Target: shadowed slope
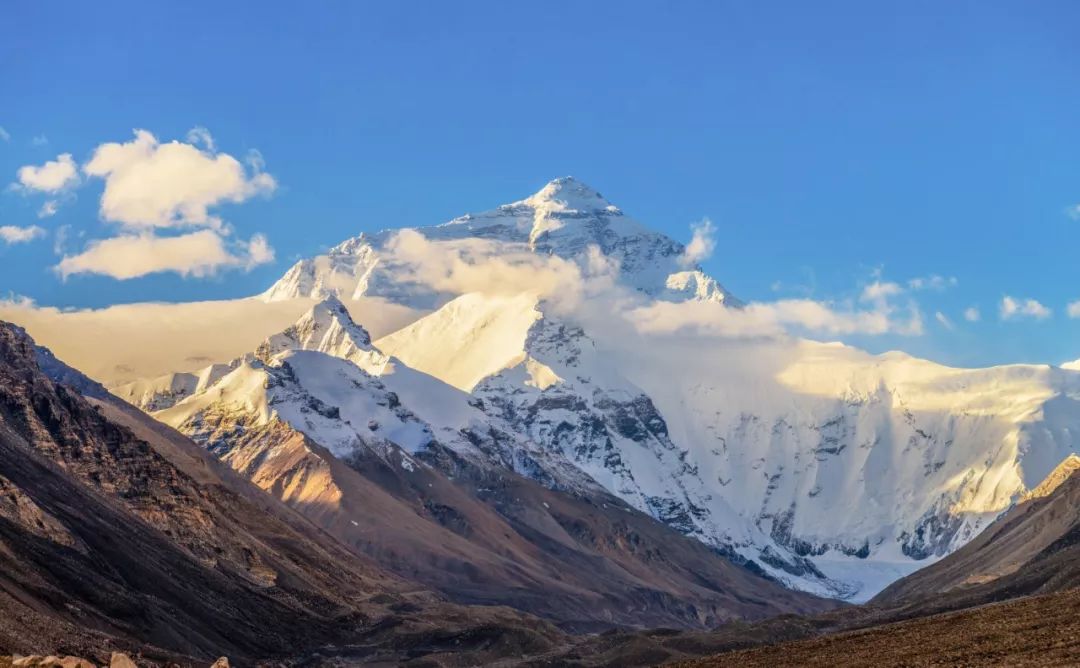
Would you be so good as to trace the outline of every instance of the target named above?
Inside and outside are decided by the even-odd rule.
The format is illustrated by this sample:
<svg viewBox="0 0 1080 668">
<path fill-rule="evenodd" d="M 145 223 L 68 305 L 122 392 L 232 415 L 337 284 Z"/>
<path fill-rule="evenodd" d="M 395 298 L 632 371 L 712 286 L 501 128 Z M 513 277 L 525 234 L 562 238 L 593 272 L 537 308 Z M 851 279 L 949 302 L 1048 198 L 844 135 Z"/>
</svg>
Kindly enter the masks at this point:
<svg viewBox="0 0 1080 668">
<path fill-rule="evenodd" d="M 295 514 L 208 458 L 197 446 L 176 434 L 163 437 L 160 425 L 108 401 L 93 405 L 70 388 L 54 383 L 40 371 L 33 342 L 18 328 L 0 323 L 0 565 L 0 650 L 24 653 L 60 652 L 96 656 L 118 646 L 138 649 L 159 660 L 182 655 L 205 660 L 225 653 L 240 661 L 305 654 L 330 645 L 356 645 L 356 651 L 389 657 L 476 649 L 466 640 L 470 629 L 485 629 L 488 636 L 541 647 L 558 636 L 552 629 L 507 610 L 454 607 L 347 550 Z"/>
</svg>

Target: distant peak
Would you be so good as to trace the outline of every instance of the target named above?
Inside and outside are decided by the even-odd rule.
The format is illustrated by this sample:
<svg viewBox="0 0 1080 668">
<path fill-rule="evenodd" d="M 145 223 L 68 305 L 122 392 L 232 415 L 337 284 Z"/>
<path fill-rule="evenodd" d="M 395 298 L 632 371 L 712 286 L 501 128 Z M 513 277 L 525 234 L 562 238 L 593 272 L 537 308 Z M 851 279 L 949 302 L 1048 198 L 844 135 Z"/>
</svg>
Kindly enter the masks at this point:
<svg viewBox="0 0 1080 668">
<path fill-rule="evenodd" d="M 560 208 L 584 211 L 609 209 L 613 206 L 595 189 L 571 176 L 566 176 L 554 179 L 525 201 L 531 205 L 536 206 L 545 205 L 545 209 L 554 204 Z"/>
<path fill-rule="evenodd" d="M 336 295 L 330 294 L 317 303 L 313 305 L 306 315 L 301 318 L 294 327 L 303 328 L 313 326 L 317 329 L 329 325 L 329 322 L 336 322 L 353 337 L 358 345 L 365 346 L 370 345 L 371 339 L 365 328 L 354 321 L 347 308 Z"/>
<path fill-rule="evenodd" d="M 312 306 L 312 311 L 326 311 L 343 315 L 351 322 L 351 317 L 346 308 L 336 294 L 331 293 Z"/>
</svg>

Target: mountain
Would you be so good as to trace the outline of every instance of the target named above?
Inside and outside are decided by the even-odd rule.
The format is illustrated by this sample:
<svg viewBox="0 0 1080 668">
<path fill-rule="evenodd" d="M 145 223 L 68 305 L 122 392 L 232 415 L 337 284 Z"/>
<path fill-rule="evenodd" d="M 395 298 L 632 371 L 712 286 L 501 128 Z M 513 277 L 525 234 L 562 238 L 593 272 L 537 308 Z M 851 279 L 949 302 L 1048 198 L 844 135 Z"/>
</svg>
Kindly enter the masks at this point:
<svg viewBox="0 0 1080 668">
<path fill-rule="evenodd" d="M 722 346 L 676 337 L 646 340 L 624 331 L 617 336 L 592 336 L 583 324 L 568 321 L 526 293 L 510 298 L 468 294 L 375 343 L 380 349 L 483 400 L 484 411 L 566 459 L 631 505 L 715 547 L 759 564 L 775 577 L 814 592 L 863 600 L 893 580 L 965 544 L 1074 448 L 1071 433 L 1080 422 L 1078 374 L 1057 368 L 1015 366 L 984 370 L 952 369 L 900 354 L 873 356 L 848 347 L 801 341 L 767 343 L 731 341 Z"/>
<path fill-rule="evenodd" d="M 1080 525 L 1080 456 L 1067 457 L 1028 497 L 1001 516 L 974 540 L 932 565 L 894 583 L 868 603 L 809 616 L 784 616 L 747 624 L 729 624 L 704 632 L 629 631 L 579 639 L 538 656 L 529 665 L 624 666 L 675 665 L 688 667 L 735 666 L 873 665 L 878 666 L 947 665 L 1074 665 L 1078 649 L 1080 598 L 1080 570 L 1077 566 Z"/>
<path fill-rule="evenodd" d="M 686 247 L 666 236 L 654 232 L 629 217 L 588 186 L 569 176 L 555 180 L 528 198 L 481 213 L 464 215 L 440 226 L 421 229 L 425 239 L 441 242 L 484 241 L 503 254 L 522 252 L 575 260 L 594 246 L 606 257 L 618 263 L 620 277 L 631 287 L 647 295 L 698 299 L 726 303 L 738 303 L 723 286 L 703 273 L 695 262 L 686 260 Z M 454 296 L 414 280 L 406 265 L 390 251 L 398 230 L 387 230 L 370 235 L 364 234 L 340 243 L 324 255 L 300 261 L 260 297 L 269 302 L 305 297 L 321 299 L 332 294 L 341 298 L 381 297 L 393 302 L 421 308 L 431 308 Z"/>
<path fill-rule="evenodd" d="M 1063 461 L 1031 495 L 999 518 L 976 538 L 942 560 L 891 585 L 873 599 L 872 604 L 882 606 L 934 606 L 965 607 L 1021 596 L 1059 592 L 1080 586 L 1080 477 L 1075 472 L 1080 466 L 1080 458 L 1073 455 Z"/>
<path fill-rule="evenodd" d="M 1076 447 L 1074 435 L 1080 424 L 1080 370 L 1030 365 L 958 370 L 898 353 L 872 355 L 848 346 L 780 336 L 711 336 L 637 329 L 630 316 L 640 306 L 689 306 L 714 314 L 750 312 L 694 263 L 685 246 L 636 222 L 585 184 L 566 177 L 517 202 L 432 227 L 378 232 L 346 240 L 325 255 L 300 261 L 258 299 L 270 310 L 302 300 L 334 298 L 316 315 L 241 358 L 208 360 L 218 364 L 111 389 L 203 440 L 213 435 L 225 450 L 235 438 L 214 423 L 252 426 L 220 407 L 233 403 L 265 427 L 279 404 L 291 427 L 332 452 L 345 452 L 355 438 L 387 457 L 414 457 L 440 447 L 476 467 L 500 467 L 558 492 L 610 496 L 748 567 L 795 588 L 854 601 L 865 601 L 893 581 L 960 548 L 1035 487 Z M 355 311 L 356 297 L 414 315 L 407 323 L 371 341 L 361 325 L 332 324 L 329 312 Z M 350 404 L 339 395 L 355 383 L 365 402 Z M 351 362 L 363 375 L 303 351 Z"/>
<path fill-rule="evenodd" d="M 707 627 L 724 620 L 831 608 L 831 602 L 792 592 L 626 505 L 557 454 L 543 451 L 501 419 L 487 415 L 478 399 L 379 352 L 337 299 L 329 296 L 285 331 L 271 336 L 215 383 L 152 415 L 186 434 L 257 485 L 286 503 L 342 542 L 394 572 L 436 590 L 461 603 L 505 604 L 540 615 L 570 629 L 585 630 L 623 626 Z M 367 364 L 383 375 L 373 376 L 352 360 Z"/>
<path fill-rule="evenodd" d="M 1080 604 L 1080 485 L 1080 458 L 1070 455 L 1029 496 L 1001 516 L 974 540 L 937 562 L 892 584 L 867 604 L 805 618 L 778 618 L 749 625 L 732 625 L 707 633 L 668 634 L 637 632 L 581 641 L 570 649 L 560 646 L 544 657 L 551 662 L 572 665 L 646 665 L 663 661 L 686 661 L 678 666 L 929 665 L 1075 665 Z M 693 661 L 693 657 L 705 654 L 716 656 Z"/>
<path fill-rule="evenodd" d="M 866 600 L 889 583 L 963 546 L 1077 448 L 1072 434 L 1080 422 L 1080 372 L 1064 368 L 1016 365 L 983 369 L 953 369 L 898 353 L 871 355 L 847 346 L 788 338 L 717 338 L 637 331 L 620 310 L 640 304 L 688 303 L 716 309 L 739 309 L 743 305 L 687 259 L 686 247 L 641 225 L 580 181 L 563 177 L 521 201 L 429 228 L 363 234 L 340 244 L 327 255 L 300 261 L 260 298 L 270 305 L 331 296 L 347 312 L 354 297 L 382 299 L 398 308 L 419 310 L 412 322 L 370 343 L 366 336 L 300 323 L 275 346 L 318 350 L 359 364 L 437 437 L 437 443 L 470 460 L 505 467 L 555 490 L 603 491 L 739 562 L 796 588 L 855 601 Z M 178 374 L 112 389 L 143 408 L 163 410 L 194 391 L 206 395 L 198 379 L 216 377 L 221 365 L 193 374 L 195 381 Z M 566 300 L 560 290 L 531 289 L 514 270 L 526 267 L 539 283 L 568 274 L 585 285 L 585 295 Z M 351 419 L 339 438 L 365 434 L 362 424 Z M 476 434 L 504 435 L 475 445 Z M 408 452 L 417 452 L 415 439 L 398 444 Z M 590 293 L 591 280 L 606 287 Z"/>
<path fill-rule="evenodd" d="M 44 371 L 68 381 L 83 377 L 37 347 L 20 328 L 0 322 L 0 564 L 0 653 L 65 653 L 102 658 L 119 648 L 141 655 L 146 662 L 207 663 L 224 652 L 242 665 L 261 660 L 309 660 L 313 656 L 332 656 L 348 645 L 350 655 L 396 663 L 408 657 L 457 653 L 467 663 L 487 662 L 491 643 L 524 652 L 561 643 L 562 634 L 540 621 L 503 608 L 462 608 L 348 550 L 313 525 L 231 471 L 190 440 L 114 399 L 85 398 L 77 387 L 54 382 Z"/>
</svg>

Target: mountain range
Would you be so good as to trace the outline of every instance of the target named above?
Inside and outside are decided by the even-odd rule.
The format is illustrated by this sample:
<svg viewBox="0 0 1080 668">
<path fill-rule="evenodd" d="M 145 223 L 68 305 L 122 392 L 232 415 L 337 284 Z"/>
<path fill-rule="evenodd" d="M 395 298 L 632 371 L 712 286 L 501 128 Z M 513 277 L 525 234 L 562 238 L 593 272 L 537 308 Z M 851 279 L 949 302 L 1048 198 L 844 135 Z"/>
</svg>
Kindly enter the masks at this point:
<svg viewBox="0 0 1080 668">
<path fill-rule="evenodd" d="M 0 548 L 12 565 L 0 580 L 0 606 L 16 624 L 0 625 L 0 646 L 14 652 L 50 647 L 95 656 L 117 646 L 159 661 L 200 661 L 224 653 L 243 661 L 475 664 L 518 657 L 523 665 L 638 665 L 891 624 L 1027 596 L 1059 596 L 1079 582 L 1070 563 L 1076 530 L 1080 369 L 1028 365 L 958 370 L 896 352 L 881 355 L 773 331 L 703 332 L 686 327 L 685 316 L 738 320 L 755 312 L 699 267 L 700 250 L 651 231 L 576 179 L 562 177 L 524 200 L 432 227 L 365 233 L 295 265 L 263 294 L 214 305 L 177 305 L 175 313 L 208 313 L 246 333 L 214 348 L 215 330 L 162 348 L 163 359 L 180 361 L 165 375 L 133 341 L 160 326 L 133 309 L 100 314 L 118 345 L 94 347 L 82 331 L 0 325 Z"/>
<path fill-rule="evenodd" d="M 738 310 L 745 305 L 694 263 L 687 247 L 639 224 L 582 182 L 563 177 L 523 200 L 433 227 L 364 234 L 340 243 L 324 255 L 300 261 L 256 300 L 269 304 L 308 299 L 314 306 L 297 323 L 236 359 L 222 359 L 205 368 L 112 385 L 113 392 L 200 441 L 212 437 L 225 452 L 228 438 L 210 431 L 201 415 L 227 413 L 265 422 L 272 414 L 340 457 L 371 436 L 416 458 L 433 443 L 471 461 L 507 469 L 554 490 L 609 494 L 718 552 L 791 587 L 853 601 L 867 600 L 892 581 L 961 547 L 1073 453 L 1080 374 L 1070 369 L 1024 365 L 958 370 L 898 353 L 872 355 L 851 347 L 785 336 L 705 337 L 672 332 L 646 334 L 616 323 L 641 303 Z M 355 299 L 373 299 L 418 313 L 414 320 L 374 341 L 349 314 Z M 364 385 L 364 403 L 351 391 Z M 272 397 L 261 388 L 272 380 Z"/>
</svg>

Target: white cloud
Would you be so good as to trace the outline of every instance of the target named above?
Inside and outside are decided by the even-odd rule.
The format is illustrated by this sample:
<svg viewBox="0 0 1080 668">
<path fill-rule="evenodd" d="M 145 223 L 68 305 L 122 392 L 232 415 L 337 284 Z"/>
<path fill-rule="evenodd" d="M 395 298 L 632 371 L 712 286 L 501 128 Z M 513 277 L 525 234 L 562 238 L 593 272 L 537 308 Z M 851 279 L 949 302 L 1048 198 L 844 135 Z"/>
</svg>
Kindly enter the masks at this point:
<svg viewBox="0 0 1080 668">
<path fill-rule="evenodd" d="M 1080 220 L 1080 204 L 1067 207 L 1066 211 L 1066 215 L 1075 220 Z"/>
<path fill-rule="evenodd" d="M 17 172 L 18 186 L 27 191 L 36 191 L 55 194 L 74 186 L 79 182 L 77 166 L 70 153 L 60 154 L 55 160 L 45 162 L 42 166 L 27 165 L 19 168 Z"/>
<path fill-rule="evenodd" d="M 1001 320 L 1008 320 L 1023 317 L 1030 317 L 1039 320 L 1047 318 L 1051 316 L 1051 310 L 1034 299 L 1016 299 L 1007 295 L 1002 298 L 999 308 L 999 312 Z"/>
<path fill-rule="evenodd" d="M 742 308 L 736 309 L 709 302 L 673 302 L 657 301 L 629 310 L 628 318 L 640 332 L 653 334 L 662 333 L 687 332 L 732 337 L 768 337 L 784 335 L 790 328 L 831 335 L 880 335 L 890 333 L 905 335 L 920 335 L 923 331 L 921 313 L 913 305 L 908 309 L 905 317 L 896 318 L 897 310 L 890 308 L 856 309 L 805 299 L 793 299 L 762 303 L 751 303 Z"/>
<path fill-rule="evenodd" d="M 1067 305 L 1067 313 L 1068 317 L 1073 318 L 1080 318 L 1080 300 L 1075 301 L 1071 302 Z"/>
<path fill-rule="evenodd" d="M 4 127 L 0 126 L 0 140 L 6 142 L 10 142 L 11 136 L 8 132 Z"/>
<path fill-rule="evenodd" d="M 131 234 L 91 242 L 82 253 L 72 256 L 65 256 L 55 268 L 63 278 L 80 273 L 98 274 L 124 280 L 162 272 L 174 272 L 184 276 L 202 277 L 212 275 L 223 268 L 241 268 L 248 269 L 273 260 L 274 254 L 262 235 L 255 235 L 247 243 L 232 244 L 239 247 L 232 251 L 223 237 L 214 230 L 201 230 L 184 235 L 160 238 L 151 233 Z"/>
<path fill-rule="evenodd" d="M 716 244 L 716 230 L 710 218 L 703 218 L 700 222 L 691 226 L 692 232 L 692 238 L 685 248 L 684 252 L 680 259 L 680 263 L 685 267 L 692 267 L 709 258 L 715 250 Z"/>
<path fill-rule="evenodd" d="M 46 218 L 55 215 L 59 207 L 59 200 L 47 200 L 40 208 L 37 214 L 39 218 Z"/>
<path fill-rule="evenodd" d="M 947 277 L 936 274 L 932 274 L 925 277 L 916 277 L 908 281 L 908 287 L 913 290 L 928 290 L 941 291 L 958 285 L 958 279 L 955 277 Z"/>
<path fill-rule="evenodd" d="M 68 238 L 71 231 L 71 225 L 62 225 L 57 228 L 54 234 L 53 251 L 55 254 L 60 255 L 64 254 Z"/>
<path fill-rule="evenodd" d="M 972 306 L 965 309 L 963 313 L 963 318 L 969 322 L 978 322 L 981 318 L 981 314 L 979 308 Z"/>
<path fill-rule="evenodd" d="M 21 227 L 5 225 L 0 227 L 0 238 L 8 245 L 28 242 L 45 236 L 46 232 L 43 228 L 36 226 Z"/>
<path fill-rule="evenodd" d="M 457 294 L 476 292 L 500 294 L 516 294 L 527 292 L 556 301 L 561 307 L 572 308 L 587 294 L 610 288 L 613 282 L 611 277 L 618 267 L 595 247 L 588 249 L 583 264 L 556 256 L 539 255 L 530 251 L 525 244 L 506 244 L 483 239 L 465 239 L 449 241 L 432 241 L 416 230 L 402 229 L 387 243 L 388 261 L 399 264 L 408 280 L 426 285 L 438 292 Z"/>
<path fill-rule="evenodd" d="M 257 195 L 271 193 L 276 187 L 275 179 L 264 171 L 260 155 L 248 160 L 248 168 L 231 155 L 217 151 L 211 133 L 200 127 L 188 132 L 188 143 L 173 141 L 164 144 L 146 130 L 136 130 L 134 139 L 125 143 L 105 143 L 98 146 L 82 169 L 87 176 L 102 178 L 105 183 L 99 207 L 103 221 L 120 224 L 124 231 L 117 236 L 90 242 L 80 253 L 66 254 L 67 230 L 59 231 L 54 249 L 64 256 L 54 269 L 64 278 L 76 274 L 98 274 L 124 280 L 161 272 L 174 272 L 184 276 L 204 277 L 225 269 L 246 269 L 273 261 L 274 252 L 263 234 L 254 234 L 248 241 L 232 240 L 232 229 L 210 210 L 223 203 L 239 203 Z M 27 188 L 50 191 L 67 187 L 71 180 L 56 175 L 52 162 L 43 167 L 20 170 L 20 179 Z M 208 229 L 165 237 L 158 233 L 160 228 L 204 227 Z M 52 199 L 44 203 L 38 215 L 45 218 L 55 213 L 60 200 Z M 69 174 L 74 164 L 69 153 L 57 160 Z"/>
<path fill-rule="evenodd" d="M 954 330 L 954 325 L 949 318 L 940 311 L 936 311 L 935 314 L 935 319 L 946 329 L 950 331 Z"/>
<path fill-rule="evenodd" d="M 31 140 L 31 144 L 34 146 L 44 146 L 49 143 L 48 138 L 44 135 L 36 135 Z"/>
<path fill-rule="evenodd" d="M 174 141 L 162 144 L 147 130 L 135 130 L 135 140 L 125 143 L 108 143 L 100 145 L 83 168 L 86 175 L 103 178 L 106 182 L 100 208 L 102 218 L 134 230 L 188 226 L 222 228 L 222 220 L 210 214 L 209 209 L 225 202 L 239 203 L 259 194 L 269 194 L 276 189 L 276 181 L 256 163 L 250 173 L 240 162 L 230 155 L 213 151 L 213 140 L 205 129 L 192 130 L 195 139 L 207 146 L 205 150 L 191 144 Z"/>
<path fill-rule="evenodd" d="M 864 287 L 859 300 L 866 302 L 880 302 L 903 293 L 903 289 L 900 285 L 894 282 L 883 282 L 879 280 Z"/>
<path fill-rule="evenodd" d="M 898 308 L 889 298 L 903 291 L 897 285 L 880 283 L 868 292 L 869 307 L 860 309 L 850 302 L 838 304 L 801 299 L 749 304 L 740 309 L 709 302 L 648 300 L 639 293 L 618 287 L 615 280 L 619 266 L 594 247 L 579 261 L 531 253 L 525 244 L 513 245 L 481 239 L 431 241 L 415 230 L 401 230 L 388 242 L 386 262 L 391 263 L 410 280 L 449 294 L 476 292 L 507 294 L 533 293 L 558 309 L 584 315 L 606 307 L 625 317 L 636 330 L 643 333 L 695 333 L 733 337 L 769 337 L 786 335 L 791 330 L 839 335 L 862 334 L 883 334 L 918 335 L 923 333 L 922 315 L 914 301 Z"/>
<path fill-rule="evenodd" d="M 207 128 L 201 126 L 197 126 L 188 131 L 186 136 L 187 142 L 193 145 L 202 145 L 208 152 L 215 152 L 215 144 L 212 136 Z"/>
<path fill-rule="evenodd" d="M 270 246 L 266 237 L 262 234 L 256 234 L 252 236 L 247 245 L 247 259 L 245 265 L 245 269 L 251 269 L 257 266 L 273 262 L 275 258 L 275 254 L 274 249 Z"/>
</svg>

